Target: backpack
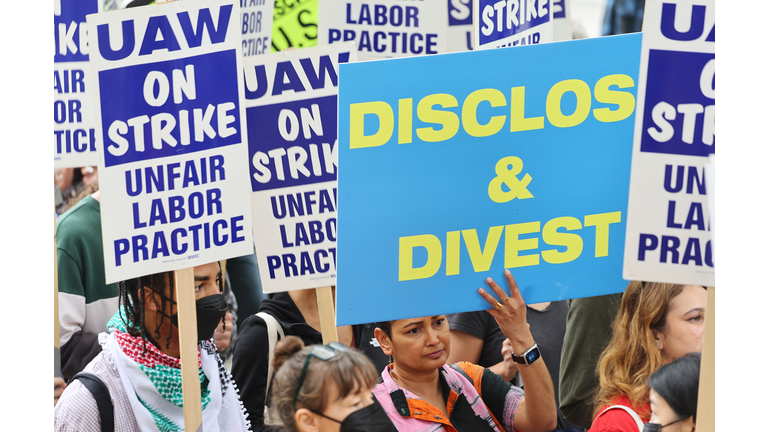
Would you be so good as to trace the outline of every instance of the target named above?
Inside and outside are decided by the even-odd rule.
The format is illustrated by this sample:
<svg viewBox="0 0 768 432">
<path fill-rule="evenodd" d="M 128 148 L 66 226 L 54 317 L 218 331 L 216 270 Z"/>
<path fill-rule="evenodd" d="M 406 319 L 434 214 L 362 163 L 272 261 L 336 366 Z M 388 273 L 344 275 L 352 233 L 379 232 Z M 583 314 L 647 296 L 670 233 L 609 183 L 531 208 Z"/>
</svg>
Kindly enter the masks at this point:
<svg viewBox="0 0 768 432">
<path fill-rule="evenodd" d="M 582 429 L 572 427 L 566 422 L 559 409 L 557 410 L 558 422 L 558 428 L 552 432 L 581 432 L 584 430 Z M 449 366 L 462 375 L 473 385 L 475 384 L 473 379 L 462 369 L 456 364 L 452 364 Z M 642 432 L 642 425 L 640 431 Z M 637 416 L 636 412 L 634 416 Z M 637 418 L 639 421 L 639 416 Z M 634 411 L 631 412 L 634 413 Z"/>
<path fill-rule="evenodd" d="M 267 405 L 267 400 L 269 400 L 269 391 L 271 383 L 273 371 L 272 365 L 276 343 L 285 337 L 284 332 L 282 327 L 278 321 L 272 316 L 265 312 L 258 312 L 257 315 L 265 322 L 267 329 L 269 345 L 268 360 L 268 367 L 267 382 L 265 394 L 264 419 L 264 425 L 279 426 L 283 425 L 279 415 L 274 408 Z"/>
<path fill-rule="evenodd" d="M 109 390 L 102 380 L 95 375 L 87 372 L 80 372 L 70 379 L 69 384 L 79 379 L 82 384 L 90 391 L 96 401 L 101 421 L 101 428 L 102 432 L 114 432 L 114 411 Z"/>
</svg>

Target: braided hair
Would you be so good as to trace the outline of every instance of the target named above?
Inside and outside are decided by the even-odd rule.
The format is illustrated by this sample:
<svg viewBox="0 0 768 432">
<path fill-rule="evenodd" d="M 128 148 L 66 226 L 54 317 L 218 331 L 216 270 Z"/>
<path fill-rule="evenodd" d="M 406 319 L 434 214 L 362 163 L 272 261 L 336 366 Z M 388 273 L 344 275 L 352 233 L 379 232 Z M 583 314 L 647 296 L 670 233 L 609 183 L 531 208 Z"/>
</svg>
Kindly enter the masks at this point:
<svg viewBox="0 0 768 432">
<path fill-rule="evenodd" d="M 158 293 L 161 299 L 160 310 L 165 311 L 166 303 L 173 303 L 175 285 L 173 272 L 165 272 L 129 279 L 118 283 L 119 297 L 119 305 L 125 312 L 127 316 L 121 316 L 128 333 L 133 336 L 141 336 L 143 340 L 143 348 L 146 353 L 147 330 L 145 319 L 145 310 L 144 306 L 146 293 L 142 288 L 146 287 Z M 159 330 L 167 317 L 161 313 L 156 315 L 154 335 L 149 337 L 155 340 L 161 337 Z M 170 298 L 165 295 L 165 287 L 170 284 Z M 171 333 L 169 333 L 166 342 L 166 349 L 170 346 Z"/>
<path fill-rule="evenodd" d="M 146 291 L 141 288 L 146 287 L 158 293 L 161 299 L 160 310 L 165 311 L 166 303 L 177 303 L 173 300 L 175 296 L 174 272 L 170 271 L 129 279 L 118 283 L 119 297 L 119 305 L 125 312 L 127 316 L 121 316 L 128 333 L 133 336 L 141 336 L 143 340 L 143 352 L 146 352 L 147 330 L 145 319 L 145 307 L 144 309 Z M 154 334 L 149 337 L 156 342 L 161 337 L 159 330 L 166 318 L 164 312 L 156 315 Z M 224 293 L 224 283 L 221 271 L 221 263 L 217 262 L 219 270 L 216 280 L 220 293 Z M 170 285 L 170 298 L 165 295 L 166 283 Z M 171 332 L 166 339 L 166 348 L 170 348 Z"/>
</svg>

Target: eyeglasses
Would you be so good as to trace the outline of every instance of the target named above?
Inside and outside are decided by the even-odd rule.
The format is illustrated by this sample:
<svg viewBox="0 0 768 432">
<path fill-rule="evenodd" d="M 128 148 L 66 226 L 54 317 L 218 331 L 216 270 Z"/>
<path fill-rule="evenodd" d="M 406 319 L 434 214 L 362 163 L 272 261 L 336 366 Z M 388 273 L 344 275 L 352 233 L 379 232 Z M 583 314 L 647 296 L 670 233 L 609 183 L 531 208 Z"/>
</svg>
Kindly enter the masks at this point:
<svg viewBox="0 0 768 432">
<path fill-rule="evenodd" d="M 332 342 L 326 345 L 319 345 L 313 346 L 307 356 L 300 376 L 298 382 L 293 399 L 293 403 L 294 413 L 296 410 L 296 400 L 306 375 L 309 363 L 311 358 L 314 357 L 322 361 L 327 361 L 333 358 L 341 351 L 349 351 L 348 347 L 338 342 Z"/>
</svg>

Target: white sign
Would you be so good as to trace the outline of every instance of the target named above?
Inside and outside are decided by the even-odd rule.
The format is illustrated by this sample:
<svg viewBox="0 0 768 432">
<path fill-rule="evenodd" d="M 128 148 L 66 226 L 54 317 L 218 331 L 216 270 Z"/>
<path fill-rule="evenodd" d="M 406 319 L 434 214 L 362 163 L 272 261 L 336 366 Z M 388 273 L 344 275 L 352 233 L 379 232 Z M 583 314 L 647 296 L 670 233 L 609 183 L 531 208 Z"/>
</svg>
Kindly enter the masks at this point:
<svg viewBox="0 0 768 432">
<path fill-rule="evenodd" d="M 79 167 L 98 164 L 96 141 L 98 130 L 95 126 L 93 114 L 93 97 L 91 87 L 91 72 L 89 66 L 89 48 L 86 15 L 102 12 L 102 3 L 98 0 L 55 0 L 54 7 L 54 168 Z"/>
<path fill-rule="evenodd" d="M 473 49 L 473 35 L 472 6 L 473 0 L 448 0 L 448 52 L 455 52 L 468 51 Z"/>
<path fill-rule="evenodd" d="M 245 116 L 239 5 L 231 1 L 187 0 L 149 7 L 120 10 L 88 17 L 97 124 L 101 125 L 103 140 L 98 140 L 102 225 L 107 283 L 160 272 L 180 269 L 252 253 L 252 237 L 248 178 Z"/>
<path fill-rule="evenodd" d="M 550 0 L 476 0 L 473 4 L 474 26 L 474 49 L 485 49 L 517 46 L 553 42 L 553 24 L 552 13 L 553 6 Z"/>
<path fill-rule="evenodd" d="M 241 12 L 241 19 L 242 46 L 243 56 L 246 57 L 270 53 L 274 5 L 274 1 L 260 0 L 240 0 Z"/>
<path fill-rule="evenodd" d="M 337 131 L 337 104 L 339 63 L 355 62 L 357 54 L 354 43 L 346 42 L 249 58 L 245 61 L 246 102 L 249 133 L 248 139 L 252 194 L 254 236 L 262 284 L 265 293 L 336 285 Z"/>
<path fill-rule="evenodd" d="M 708 203 L 709 184 L 705 183 L 705 172 L 709 155 L 715 153 L 715 8 L 713 0 L 680 0 L 675 2 L 655 0 L 646 2 L 644 17 L 643 42 L 639 81 L 623 273 L 624 279 L 714 286 L 714 264 Z"/>
<path fill-rule="evenodd" d="M 358 50 L 358 59 L 361 61 L 443 53 L 447 52 L 447 36 L 448 18 L 445 0 L 428 0 L 412 1 L 390 0 L 318 0 L 318 45 L 322 45 L 348 41 L 354 41 Z"/>
<path fill-rule="evenodd" d="M 553 37 L 553 41 L 564 41 L 573 39 L 573 29 L 571 19 L 571 2 L 574 0 L 552 0 Z"/>
</svg>

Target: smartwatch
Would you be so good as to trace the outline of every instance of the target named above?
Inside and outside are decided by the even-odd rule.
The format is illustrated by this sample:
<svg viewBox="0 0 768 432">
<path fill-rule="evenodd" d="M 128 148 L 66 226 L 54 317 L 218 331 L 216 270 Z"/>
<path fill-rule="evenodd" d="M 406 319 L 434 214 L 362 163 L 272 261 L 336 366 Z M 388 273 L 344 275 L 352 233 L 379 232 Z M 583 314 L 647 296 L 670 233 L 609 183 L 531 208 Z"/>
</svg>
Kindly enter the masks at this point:
<svg viewBox="0 0 768 432">
<path fill-rule="evenodd" d="M 515 362 L 526 365 L 530 365 L 540 358 L 541 356 L 539 349 L 535 342 L 534 345 L 530 348 L 521 356 L 512 353 L 512 358 Z"/>
</svg>

